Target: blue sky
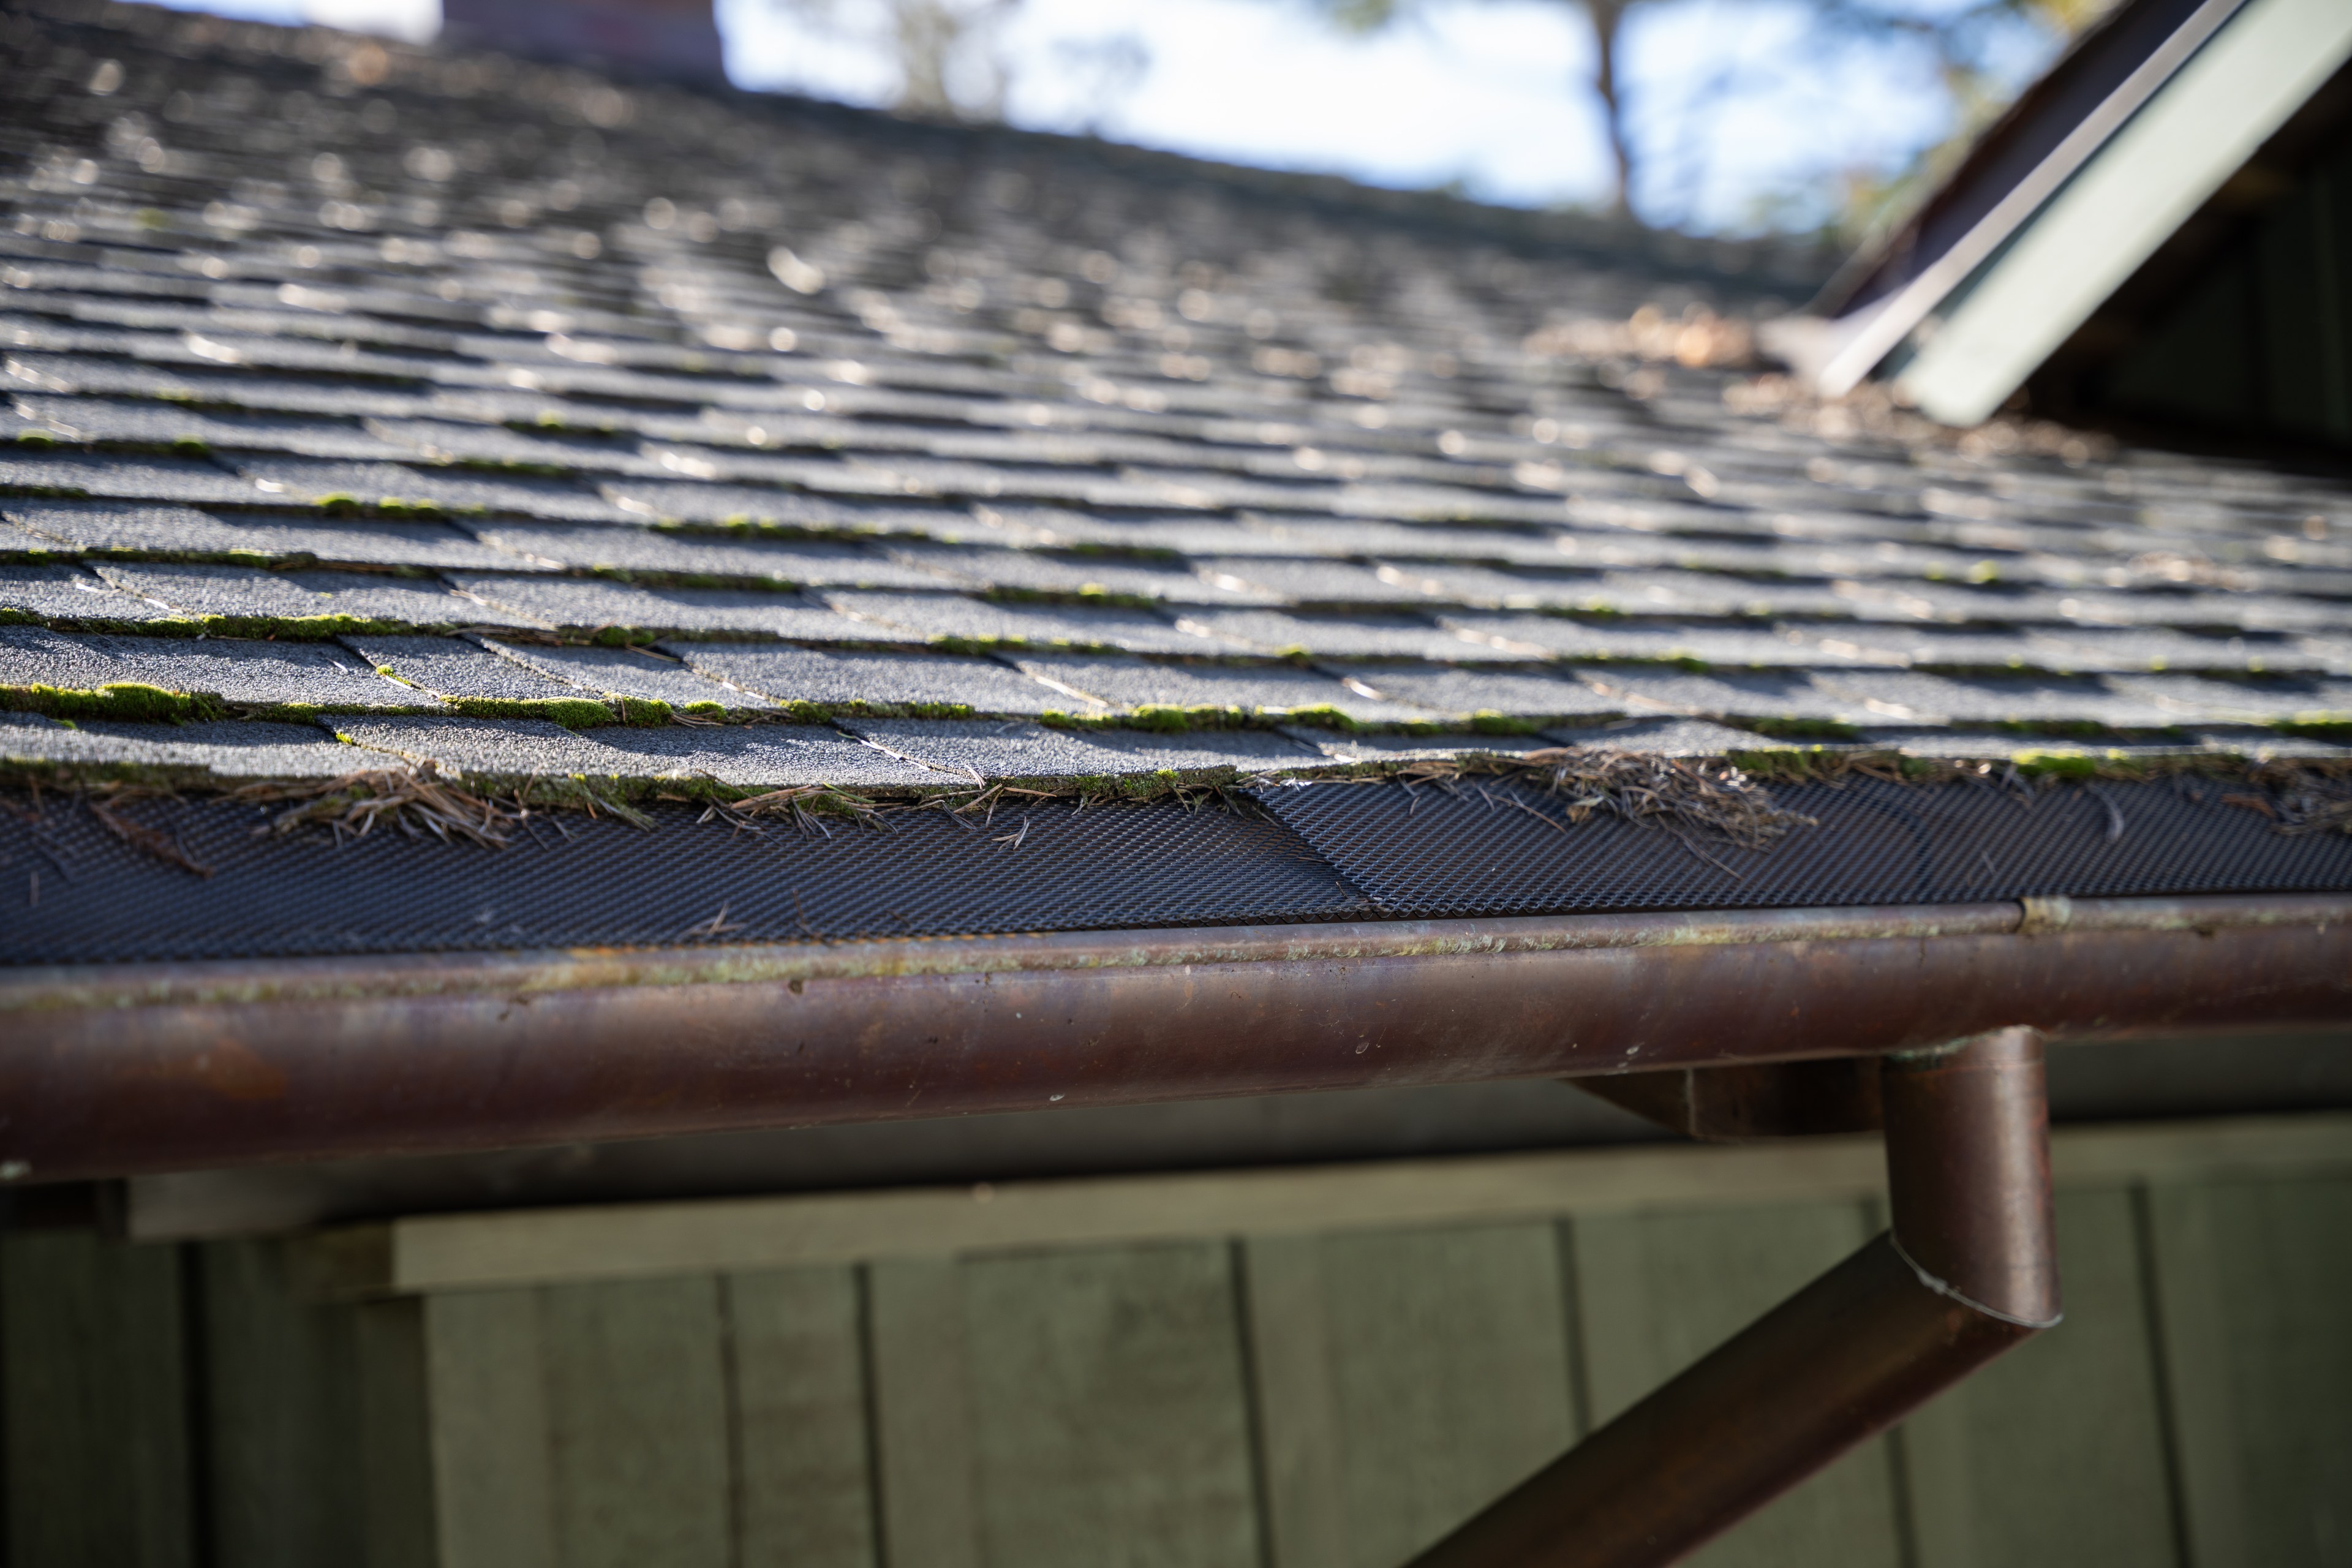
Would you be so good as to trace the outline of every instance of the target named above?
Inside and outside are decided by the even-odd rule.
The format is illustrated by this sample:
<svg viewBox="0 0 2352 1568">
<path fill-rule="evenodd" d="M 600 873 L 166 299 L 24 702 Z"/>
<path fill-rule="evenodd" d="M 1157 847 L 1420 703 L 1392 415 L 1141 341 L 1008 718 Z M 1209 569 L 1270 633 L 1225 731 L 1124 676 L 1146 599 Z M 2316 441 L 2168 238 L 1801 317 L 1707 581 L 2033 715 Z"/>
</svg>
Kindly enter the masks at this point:
<svg viewBox="0 0 2352 1568">
<path fill-rule="evenodd" d="M 1593 47 L 1581 15 L 1561 0 L 1429 0 L 1410 22 L 1368 38 L 1338 34 L 1305 0 L 1023 0 L 992 42 L 1006 72 L 1005 118 L 1026 128 L 1095 132 L 1118 140 L 1234 162 L 1339 174 L 1406 188 L 1448 184 L 1480 199 L 1530 205 L 1598 201 L 1610 180 L 1601 121 L 1588 88 Z M 1643 155 L 1635 203 L 1650 221 L 1706 231 L 1748 231 L 1765 219 L 1801 224 L 1828 216 L 1845 171 L 1889 172 L 1947 132 L 1952 110 L 1927 63 L 1895 45 L 1823 39 L 1794 0 L 1655 0 L 1631 14 L 1623 47 L 1632 132 Z M 735 81 L 869 105 L 890 101 L 897 71 L 879 38 L 877 0 L 833 0 L 830 23 L 807 20 L 808 0 L 718 0 Z M 311 18 L 421 38 L 437 26 L 438 0 L 213 0 L 200 8 L 276 20 Z M 2003 63 L 2019 80 L 2037 68 L 2049 46 L 2021 29 Z M 1114 58 L 1141 65 L 1122 76 L 1106 68 Z"/>
</svg>

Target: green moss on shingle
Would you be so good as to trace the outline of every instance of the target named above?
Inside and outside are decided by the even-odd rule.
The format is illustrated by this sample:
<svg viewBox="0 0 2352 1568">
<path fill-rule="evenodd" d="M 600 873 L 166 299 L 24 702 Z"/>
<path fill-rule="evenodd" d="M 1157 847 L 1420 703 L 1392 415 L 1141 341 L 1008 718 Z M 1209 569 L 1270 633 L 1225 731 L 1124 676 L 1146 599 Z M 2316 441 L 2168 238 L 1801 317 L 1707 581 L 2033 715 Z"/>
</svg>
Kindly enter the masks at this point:
<svg viewBox="0 0 2352 1568">
<path fill-rule="evenodd" d="M 545 719 L 572 729 L 590 729 L 614 722 L 614 716 L 608 705 L 589 698 L 507 699 L 459 697 L 445 699 L 448 707 L 463 716 L 485 719 Z"/>
<path fill-rule="evenodd" d="M 487 457 L 457 458 L 436 466 L 503 476 L 561 479 L 572 478 L 578 470 L 566 465 L 521 459 Z"/>
<path fill-rule="evenodd" d="M 1744 717 L 1736 721 L 1741 727 L 1769 737 L 1780 738 L 1852 741 L 1859 738 L 1859 731 L 1850 723 L 1833 720 L 1790 717 L 1752 719 Z"/>
<path fill-rule="evenodd" d="M 343 635 L 404 634 L 418 630 L 446 630 L 459 623 L 454 621 L 423 627 L 405 620 L 344 615 L 298 616 L 208 615 L 180 617 L 186 630 L 214 637 L 294 641 L 318 641 Z"/>
<path fill-rule="evenodd" d="M 1540 727 L 1538 721 L 1505 714 L 1495 710 L 1480 710 L 1470 715 L 1470 728 L 1475 733 L 1496 735 L 1522 735 L 1538 733 Z"/>
<path fill-rule="evenodd" d="M 611 700 L 619 710 L 623 724 L 637 727 L 666 727 L 673 722 L 673 711 L 669 702 L 660 700 L 649 700 L 625 696 L 616 696 Z"/>
<path fill-rule="evenodd" d="M 330 517 L 371 517 L 399 521 L 447 521 L 455 510 L 470 515 L 483 512 L 482 507 L 450 509 L 433 502 L 385 497 L 371 500 L 349 494 L 338 492 L 317 497 L 313 503 L 317 510 Z"/>
<path fill-rule="evenodd" d="M 1163 602 L 1150 595 L 1115 591 L 1102 585 L 1086 584 L 1073 590 L 1004 586 L 993 584 L 977 595 L 983 599 L 1003 603 L 1093 607 L 1115 607 L 1146 611 L 1160 608 Z"/>
<path fill-rule="evenodd" d="M 42 713 L 56 718 L 149 722 L 177 722 L 225 717 L 227 710 L 214 697 L 185 693 L 138 682 L 110 682 L 93 689 L 60 688 L 38 684 L 0 684 L 0 709 Z"/>
<path fill-rule="evenodd" d="M 1337 708 L 1327 704 L 1315 704 L 1289 709 L 1282 716 L 1286 722 L 1296 725 L 1353 732 L 1365 728 L 1349 715 Z"/>
</svg>

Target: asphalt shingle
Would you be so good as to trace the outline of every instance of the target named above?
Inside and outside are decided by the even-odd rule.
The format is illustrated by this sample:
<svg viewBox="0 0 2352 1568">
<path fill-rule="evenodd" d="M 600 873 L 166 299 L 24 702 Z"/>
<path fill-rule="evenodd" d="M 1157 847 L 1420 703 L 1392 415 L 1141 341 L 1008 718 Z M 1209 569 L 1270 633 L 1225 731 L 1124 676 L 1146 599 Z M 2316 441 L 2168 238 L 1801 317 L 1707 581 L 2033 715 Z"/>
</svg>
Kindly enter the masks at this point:
<svg viewBox="0 0 2352 1568">
<path fill-rule="evenodd" d="M 1625 704 L 1602 696 L 1587 684 L 1562 674 L 1406 665 L 1335 664 L 1328 668 L 1355 687 L 1378 692 L 1385 700 L 1454 724 L 1475 721 L 1527 725 L 1619 717 Z"/>
<path fill-rule="evenodd" d="M 803 726 L 613 729 L 580 733 L 544 720 L 417 718 L 338 721 L 336 730 L 358 746 L 415 763 L 429 760 L 445 772 L 488 783 L 576 779 L 601 788 L 636 780 L 693 787 L 710 781 L 740 788 L 766 789 L 815 784 L 866 787 L 919 785 L 935 782 L 936 774 L 827 729 Z"/>
<path fill-rule="evenodd" d="M 779 591 L 642 586 L 604 580 L 451 573 L 447 578 L 463 595 L 540 626 L 574 635 L 618 637 L 630 640 L 651 640 L 656 636 L 715 637 L 754 635 L 851 644 L 919 641 L 898 629 L 849 618 L 793 594 Z"/>
<path fill-rule="evenodd" d="M 478 541 L 532 563 L 559 568 L 801 585 L 865 587 L 937 587 L 940 578 L 855 546 L 811 541 L 724 537 L 659 531 L 646 527 L 503 521 L 468 524 Z"/>
<path fill-rule="evenodd" d="M 0 758 L 16 763 L 53 763 L 147 776 L 161 773 L 170 782 L 186 778 L 238 785 L 262 780 L 331 780 L 369 766 L 369 759 L 321 734 L 313 725 L 238 721 L 172 724 L 90 721 L 69 728 L 35 714 L 0 713 Z"/>
<path fill-rule="evenodd" d="M 479 474 L 452 468 L 428 469 L 392 463 L 332 463 L 294 458 L 237 457 L 230 460 L 248 483 L 243 492 L 247 500 L 266 498 L 286 504 L 375 509 L 385 512 L 435 510 L 593 521 L 627 521 L 627 515 L 591 489 L 560 480 Z"/>
<path fill-rule="evenodd" d="M 177 618 L 173 611 L 121 590 L 92 574 L 62 566 L 0 565 L 0 621 L 27 621 L 39 625 L 68 628 L 109 626 Z"/>
<path fill-rule="evenodd" d="M 1118 648 L 1135 652 L 1188 654 L 1227 652 L 1232 647 L 1207 635 L 1190 633 L 1150 613 L 1124 609 L 1007 604 L 950 595 L 917 595 L 836 592 L 826 595 L 828 604 L 864 625 L 887 629 L 877 641 L 895 637 L 941 644 L 1050 647 L 1057 646 Z"/>
<path fill-rule="evenodd" d="M 62 439 L 157 447 L 262 451 L 340 459 L 394 458 L 402 455 L 399 448 L 354 426 L 334 420 L 203 412 L 166 403 L 87 398 L 32 397 L 18 399 L 21 407 L 44 428 Z"/>
<path fill-rule="evenodd" d="M 241 636 L 320 637 L 350 630 L 430 629 L 467 625 L 524 626 L 530 623 L 451 593 L 437 582 L 357 573 L 317 572 L 276 573 L 243 566 L 100 563 L 95 574 L 121 591 L 160 605 L 212 630 Z"/>
<path fill-rule="evenodd" d="M 543 647 L 490 642 L 488 648 L 531 669 L 597 696 L 665 703 L 685 714 L 713 716 L 734 712 L 773 711 L 774 704 L 759 696 L 701 675 L 674 658 L 642 648 Z"/>
<path fill-rule="evenodd" d="M 370 635 L 345 636 L 339 640 L 377 671 L 438 698 L 457 711 L 484 717 L 553 717 L 572 724 L 605 722 L 610 711 L 572 684 L 460 637 Z"/>
<path fill-rule="evenodd" d="M 664 647 L 697 671 L 796 709 L 842 714 L 961 716 L 967 714 L 1035 717 L 1056 710 L 1088 716 L 1108 711 L 1102 704 L 1029 679 L 1018 671 L 989 658 L 882 652 L 824 652 L 786 645 L 714 642 L 683 642 Z"/>
<path fill-rule="evenodd" d="M 201 699 L 235 708 L 336 710 L 438 708 L 437 700 L 377 676 L 347 651 L 334 645 L 209 638 L 199 640 L 63 633 L 26 626 L 0 626 L 0 698 L 14 708 L 71 708 L 132 718 L 146 710 L 168 717 L 188 709 L 184 699 Z"/>
<path fill-rule="evenodd" d="M 1265 610 L 1200 610 L 1186 612 L 1178 624 L 1201 637 L 1215 639 L 1234 647 L 1269 655 L 1349 658 L 1419 658 L 1434 662 L 1514 662 L 1536 657 L 1512 648 L 1474 643 L 1428 620 L 1399 616 L 1306 616 Z"/>
<path fill-rule="evenodd" d="M 1141 660 L 1028 655 L 1018 661 L 1024 672 L 1128 713 L 1158 709 L 1171 724 L 1191 711 L 1191 722 L 1214 725 L 1222 715 L 1302 723 L 1319 714 L 1361 725 L 1400 725 L 1425 720 L 1427 715 L 1415 708 L 1364 691 L 1334 676 L 1294 668 L 1158 663 Z"/>
<path fill-rule="evenodd" d="M 278 513 L 123 505 L 119 503 L 0 500 L 0 514 L 31 540 L 30 548 L 84 555 L 118 554 L 182 558 L 249 558 L 275 564 L 342 564 L 522 570 L 524 562 L 476 542 L 448 524 L 437 522 L 331 520 Z"/>
<path fill-rule="evenodd" d="M 947 778 L 1005 781 L 1110 778 L 1165 773 L 1180 781 L 1217 782 L 1302 764 L 1313 754 L 1284 736 L 1260 731 L 1225 731 L 1187 736 L 1167 736 L 1113 731 L 1068 731 L 1014 721 L 934 721 L 848 718 L 841 721 L 851 731 L 929 770 L 936 782 Z"/>
</svg>

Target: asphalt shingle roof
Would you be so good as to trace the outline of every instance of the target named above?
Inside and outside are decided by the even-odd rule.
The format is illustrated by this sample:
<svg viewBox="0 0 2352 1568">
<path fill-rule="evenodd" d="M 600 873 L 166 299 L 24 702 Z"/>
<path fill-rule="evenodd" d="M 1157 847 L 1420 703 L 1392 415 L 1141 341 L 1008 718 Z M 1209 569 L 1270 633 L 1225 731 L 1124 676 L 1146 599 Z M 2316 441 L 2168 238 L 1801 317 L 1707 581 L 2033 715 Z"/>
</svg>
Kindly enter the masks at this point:
<svg viewBox="0 0 2352 1568">
<path fill-rule="evenodd" d="M 2322 753 L 2352 708 L 2352 488 L 2329 476 L 2158 453 L 2047 428 L 1938 433 L 1883 406 L 1808 405 L 1718 342 L 1809 291 L 1822 258 L 1771 245 L 1717 245 L 1007 132 L 933 127 L 784 99 L 617 86 L 579 72 L 126 6 L 0 14 L 12 80 L 0 133 L 0 687 L 7 755 L 22 765 L 165 755 L 230 780 L 314 776 L 337 747 L 483 773 L 893 788 L 939 778 L 1263 773 L 1475 747 L 1587 743 L 1680 755 L 1819 740 L 1979 758 L 2051 745 Z"/>
</svg>

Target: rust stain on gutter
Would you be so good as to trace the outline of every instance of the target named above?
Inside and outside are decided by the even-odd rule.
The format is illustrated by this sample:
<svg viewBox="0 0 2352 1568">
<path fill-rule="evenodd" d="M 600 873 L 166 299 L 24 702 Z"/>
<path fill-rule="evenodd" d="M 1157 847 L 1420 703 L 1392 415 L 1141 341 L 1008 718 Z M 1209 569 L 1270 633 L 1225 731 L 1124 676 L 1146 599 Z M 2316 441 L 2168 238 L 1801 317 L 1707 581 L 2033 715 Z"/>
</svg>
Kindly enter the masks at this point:
<svg viewBox="0 0 2352 1568">
<path fill-rule="evenodd" d="M 464 955 L 20 973 L 0 983 L 0 1168 L 37 1180 L 322 1158 L 1321 1089 L 1549 1077 L 1892 1051 L 2019 1023 L 2063 1033 L 2352 1018 L 2352 897 L 2080 901 L 2027 922 L 2021 905 L 1350 924 L 653 952 Z"/>
</svg>

